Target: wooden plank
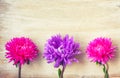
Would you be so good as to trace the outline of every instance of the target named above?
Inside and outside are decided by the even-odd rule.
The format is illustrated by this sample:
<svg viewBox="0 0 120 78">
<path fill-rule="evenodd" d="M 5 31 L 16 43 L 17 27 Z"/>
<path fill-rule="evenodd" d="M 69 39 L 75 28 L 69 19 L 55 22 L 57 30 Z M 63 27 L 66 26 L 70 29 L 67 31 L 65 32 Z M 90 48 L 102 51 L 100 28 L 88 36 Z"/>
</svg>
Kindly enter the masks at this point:
<svg viewBox="0 0 120 78">
<path fill-rule="evenodd" d="M 13 66 L 12 63 L 8 63 L 8 61 L 5 57 L 5 51 L 4 46 L 6 42 L 7 41 L 13 37 L 24 36 L 30 37 L 39 47 L 41 52 L 40 51 L 41 54 L 38 59 L 33 62 L 28 66 L 29 65 L 24 65 L 22 69 L 22 77 L 25 78 L 57 78 L 57 69 L 54 68 L 52 64 L 47 64 L 45 60 L 45 59 L 42 58 L 43 48 L 44 50 L 44 45 L 46 41 L 50 36 L 55 34 L 59 34 L 59 33 L 63 35 L 68 34 L 74 37 L 76 41 L 80 42 L 81 44 L 81 49 L 82 53 L 81 57 L 79 57 L 80 62 L 78 63 L 74 63 L 71 65 L 67 66 L 66 70 L 65 71 L 65 78 L 103 78 L 102 66 L 97 66 L 93 63 L 89 62 L 90 61 L 86 58 L 85 49 L 89 41 L 99 36 L 108 37 L 112 38 L 113 42 L 113 44 L 117 46 L 118 48 L 115 58 L 109 62 L 109 67 L 110 67 L 109 71 L 111 78 L 120 78 L 120 68 L 119 70 L 120 64 L 120 43 L 120 11 L 120 0 L 51 0 L 53 1 L 47 0 L 0 0 L 0 78 L 16 78 L 18 69 Z"/>
</svg>

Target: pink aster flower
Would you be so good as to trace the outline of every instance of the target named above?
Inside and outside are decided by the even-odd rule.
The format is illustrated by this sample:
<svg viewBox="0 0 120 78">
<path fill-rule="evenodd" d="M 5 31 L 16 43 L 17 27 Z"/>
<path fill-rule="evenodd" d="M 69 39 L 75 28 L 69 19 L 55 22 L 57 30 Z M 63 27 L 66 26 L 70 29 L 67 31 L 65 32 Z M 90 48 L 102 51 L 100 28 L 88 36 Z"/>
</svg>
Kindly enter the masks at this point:
<svg viewBox="0 0 120 78">
<path fill-rule="evenodd" d="M 98 38 L 97 38 L 90 42 L 88 46 L 87 45 L 87 49 L 86 52 L 89 59 L 93 62 L 95 62 L 99 64 L 104 66 L 104 72 L 109 72 L 106 70 L 109 70 L 105 68 L 105 65 L 108 66 L 106 65 L 109 60 L 113 58 L 112 57 L 116 54 L 114 53 L 116 49 L 116 47 L 112 45 L 112 42 L 110 38 L 104 38 L 100 37 Z M 104 78 L 109 78 L 107 76 Z"/>
<path fill-rule="evenodd" d="M 6 43 L 5 47 L 7 51 L 6 54 L 6 58 L 8 58 L 10 63 L 12 61 L 15 63 L 13 64 L 17 66 L 18 64 L 21 70 L 21 66 L 26 63 L 29 64 L 29 62 L 33 60 L 38 54 L 38 50 L 36 45 L 33 43 L 31 39 L 23 37 L 19 37 L 21 38 L 14 38 L 10 40 L 10 41 Z"/>
</svg>

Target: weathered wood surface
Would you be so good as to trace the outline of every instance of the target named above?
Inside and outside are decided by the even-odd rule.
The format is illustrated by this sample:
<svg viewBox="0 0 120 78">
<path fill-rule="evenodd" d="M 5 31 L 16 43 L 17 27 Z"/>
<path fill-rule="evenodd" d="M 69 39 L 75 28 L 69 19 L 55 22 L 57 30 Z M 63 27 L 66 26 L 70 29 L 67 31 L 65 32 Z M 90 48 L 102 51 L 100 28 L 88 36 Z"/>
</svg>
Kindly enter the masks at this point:
<svg viewBox="0 0 120 78">
<path fill-rule="evenodd" d="M 104 37 L 108 37 L 112 38 L 113 42 L 114 45 L 118 46 L 118 49 L 116 53 L 117 55 L 115 59 L 109 62 L 109 71 L 111 78 L 120 78 L 120 0 L 0 0 L 0 78 L 17 78 L 17 68 L 10 63 L 8 63 L 5 57 L 5 52 L 4 45 L 11 37 L 25 36 L 29 37 L 34 40 L 34 41 L 39 47 L 41 52 L 39 58 L 37 59 L 28 66 L 29 65 L 24 65 L 22 69 L 22 77 L 25 78 L 57 78 L 57 69 L 54 69 L 53 65 L 51 64 L 47 64 L 45 60 L 42 57 L 43 49 L 45 41 L 52 35 L 55 34 L 59 34 L 59 33 L 63 35 L 68 34 L 74 37 L 76 41 L 80 42 L 81 44 L 81 49 L 82 53 L 81 57 L 79 57 L 80 61 L 79 63 L 75 63 L 67 67 L 65 73 L 65 78 L 103 78 L 103 76 L 102 67 L 98 66 L 97 66 L 93 63 L 89 62 L 85 54 L 85 46 L 86 48 L 88 42 L 96 37 L 102 36 Z"/>
</svg>

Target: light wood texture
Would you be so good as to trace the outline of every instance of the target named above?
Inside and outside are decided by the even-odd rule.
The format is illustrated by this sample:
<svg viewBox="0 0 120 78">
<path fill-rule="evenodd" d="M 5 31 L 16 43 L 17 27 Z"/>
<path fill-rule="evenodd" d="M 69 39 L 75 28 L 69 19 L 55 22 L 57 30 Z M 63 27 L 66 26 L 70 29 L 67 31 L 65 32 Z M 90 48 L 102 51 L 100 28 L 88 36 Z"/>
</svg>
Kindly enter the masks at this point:
<svg viewBox="0 0 120 78">
<path fill-rule="evenodd" d="M 63 35 L 68 34 L 74 37 L 76 41 L 77 41 L 81 44 L 81 48 L 82 54 L 79 58 L 80 62 L 78 63 L 74 63 L 71 65 L 67 66 L 67 67 L 64 74 L 66 78 L 103 78 L 103 74 L 102 67 L 90 62 L 86 57 L 85 53 L 85 49 L 88 43 L 88 42 L 97 37 L 109 37 L 113 40 L 113 44 L 117 46 L 119 48 L 116 52 L 116 57 L 112 60 L 109 63 L 109 71 L 111 78 L 120 78 L 120 0 L 0 0 L 0 78 L 17 78 L 17 73 L 18 69 L 10 63 L 8 63 L 8 61 L 5 57 L 5 52 L 4 45 L 7 41 L 13 37 L 17 37 L 24 36 L 31 38 L 38 46 L 40 50 L 40 56 L 33 62 L 29 65 L 24 65 L 22 69 L 22 77 L 25 78 L 57 78 L 57 69 L 54 68 L 52 64 L 47 64 L 45 59 L 42 58 L 43 48 L 44 50 L 44 45 L 47 39 L 51 36 L 59 33 Z"/>
</svg>

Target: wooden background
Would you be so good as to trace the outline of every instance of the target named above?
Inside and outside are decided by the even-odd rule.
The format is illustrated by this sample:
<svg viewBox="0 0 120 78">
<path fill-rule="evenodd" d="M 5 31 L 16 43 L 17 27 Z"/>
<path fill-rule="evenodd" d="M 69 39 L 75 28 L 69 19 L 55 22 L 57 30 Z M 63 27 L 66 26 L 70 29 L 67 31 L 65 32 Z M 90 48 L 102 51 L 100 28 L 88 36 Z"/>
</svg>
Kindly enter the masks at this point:
<svg viewBox="0 0 120 78">
<path fill-rule="evenodd" d="M 45 41 L 51 36 L 59 33 L 63 35 L 68 34 L 74 37 L 76 41 L 80 42 L 81 46 L 82 55 L 79 58 L 80 62 L 78 63 L 74 63 L 71 65 L 67 66 L 67 67 L 64 74 L 65 74 L 65 78 L 103 78 L 103 74 L 102 67 L 90 62 L 89 61 L 86 57 L 85 52 L 85 48 L 90 40 L 91 40 L 97 37 L 108 37 L 112 38 L 113 42 L 113 44 L 117 46 L 118 47 L 115 58 L 109 62 L 109 71 L 111 78 L 120 78 L 120 25 L 120 0 L 0 0 L 0 78 L 17 78 L 17 73 L 18 69 L 10 63 L 8 63 L 8 61 L 5 57 L 5 51 L 4 46 L 6 42 L 7 41 L 12 38 L 15 37 L 25 36 L 31 38 L 38 46 L 40 50 L 40 56 L 33 62 L 29 65 L 24 65 L 22 69 L 22 78 L 57 78 L 57 69 L 53 68 L 53 64 L 47 64 L 45 59 L 42 58 L 43 49 Z"/>
</svg>

